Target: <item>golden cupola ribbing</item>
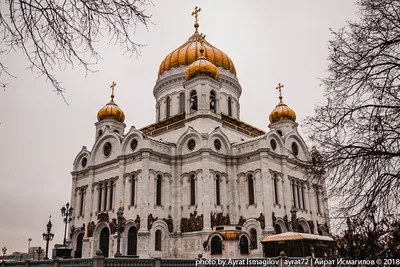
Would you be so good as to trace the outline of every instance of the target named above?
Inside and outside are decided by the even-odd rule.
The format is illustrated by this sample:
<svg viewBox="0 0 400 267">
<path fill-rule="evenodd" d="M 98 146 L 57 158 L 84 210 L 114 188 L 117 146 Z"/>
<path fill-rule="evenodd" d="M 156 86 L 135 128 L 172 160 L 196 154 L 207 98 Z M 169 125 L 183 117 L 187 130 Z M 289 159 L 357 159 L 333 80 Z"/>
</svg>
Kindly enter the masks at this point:
<svg viewBox="0 0 400 267">
<path fill-rule="evenodd" d="M 199 58 L 200 54 L 200 35 L 198 32 L 199 23 L 198 25 L 198 13 L 202 9 L 196 8 L 192 14 L 196 20 L 194 25 L 195 29 L 195 33 L 182 45 L 166 56 L 164 60 L 161 62 L 158 73 L 158 78 L 165 72 L 177 67 L 184 66 L 188 66 L 194 62 Z M 236 70 L 234 64 L 230 58 L 223 52 L 212 45 L 206 41 L 204 41 L 204 56 L 212 63 L 217 67 L 221 67 L 229 71 L 236 76 Z"/>
<path fill-rule="evenodd" d="M 212 78 L 216 80 L 220 80 L 219 79 L 220 74 L 218 68 L 212 63 L 203 55 L 204 51 L 204 47 L 205 35 L 201 34 L 200 37 L 200 55 L 197 59 L 196 61 L 189 65 L 185 73 L 185 78 L 186 80 L 190 80 L 196 77 L 203 76 L 207 76 Z"/>
<path fill-rule="evenodd" d="M 273 123 L 284 120 L 290 120 L 294 122 L 295 122 L 296 118 L 296 116 L 295 112 L 282 102 L 283 97 L 282 96 L 281 91 L 284 86 L 279 83 L 277 88 L 275 89 L 279 90 L 279 97 L 280 101 L 273 111 L 271 113 L 269 117 L 270 122 Z"/>
<path fill-rule="evenodd" d="M 98 122 L 99 121 L 100 121 L 108 119 L 117 121 L 123 123 L 125 119 L 125 117 L 124 113 L 118 106 L 114 101 L 114 86 L 115 88 L 116 84 L 114 81 L 110 87 L 111 88 L 112 88 L 111 100 L 104 107 L 100 109 L 97 115 Z"/>
</svg>

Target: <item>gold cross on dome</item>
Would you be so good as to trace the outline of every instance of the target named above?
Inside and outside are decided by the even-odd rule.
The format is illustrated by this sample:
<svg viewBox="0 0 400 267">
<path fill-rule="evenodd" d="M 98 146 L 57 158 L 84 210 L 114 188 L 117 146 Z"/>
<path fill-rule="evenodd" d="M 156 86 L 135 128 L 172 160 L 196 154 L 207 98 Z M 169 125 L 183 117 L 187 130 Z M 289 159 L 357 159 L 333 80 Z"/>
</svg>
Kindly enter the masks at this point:
<svg viewBox="0 0 400 267">
<path fill-rule="evenodd" d="M 122 200 L 120 200 L 119 205 L 120 203 L 120 208 L 122 208 Z"/>
<path fill-rule="evenodd" d="M 282 99 L 282 91 L 281 93 L 283 86 L 284 88 L 284 85 L 280 83 L 278 83 L 278 87 L 277 85 L 276 90 L 280 91 L 279 92 L 279 99 Z"/>
<path fill-rule="evenodd" d="M 111 89 L 112 87 L 112 93 L 111 97 L 113 100 L 114 96 L 114 91 L 115 87 L 117 84 L 113 81 L 110 87 Z"/>
<path fill-rule="evenodd" d="M 196 6 L 194 11 L 193 11 L 191 15 L 195 17 L 195 21 L 197 24 L 198 20 L 198 14 L 201 10 L 201 8 L 199 8 Z"/>
</svg>

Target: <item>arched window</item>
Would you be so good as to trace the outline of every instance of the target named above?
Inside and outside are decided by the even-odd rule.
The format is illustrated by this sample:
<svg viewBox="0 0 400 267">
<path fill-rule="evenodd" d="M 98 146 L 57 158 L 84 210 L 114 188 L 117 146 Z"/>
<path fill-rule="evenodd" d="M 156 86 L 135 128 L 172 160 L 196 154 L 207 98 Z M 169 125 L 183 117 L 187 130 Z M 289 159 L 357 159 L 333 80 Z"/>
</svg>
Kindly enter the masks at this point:
<svg viewBox="0 0 400 267">
<path fill-rule="evenodd" d="M 160 111 L 160 103 L 158 103 L 156 104 L 157 112 L 157 122 L 160 121 L 161 116 Z"/>
<path fill-rule="evenodd" d="M 110 211 L 113 207 L 113 197 L 114 181 L 110 181 L 110 190 L 109 205 L 109 209 Z"/>
<path fill-rule="evenodd" d="M 157 206 L 161 206 L 162 204 L 161 205 L 162 200 L 161 202 L 162 196 L 162 176 L 160 175 L 157 176 L 156 187 L 156 204 Z"/>
<path fill-rule="evenodd" d="M 232 102 L 231 97 L 228 97 L 227 102 L 228 100 L 228 115 L 231 116 L 232 116 Z"/>
<path fill-rule="evenodd" d="M 198 102 L 197 93 L 194 89 L 192 92 L 191 90 L 190 99 L 190 110 L 193 111 L 197 111 L 198 109 Z"/>
<path fill-rule="evenodd" d="M 84 200 L 85 190 L 83 189 L 81 190 L 80 191 L 80 204 L 79 215 L 82 216 L 83 214 L 84 204 Z"/>
<path fill-rule="evenodd" d="M 210 109 L 211 111 L 216 113 L 216 95 L 215 91 L 212 90 L 210 93 Z"/>
<path fill-rule="evenodd" d="M 249 254 L 249 246 L 247 237 L 243 235 L 240 239 L 240 244 L 239 242 L 240 248 L 240 254 L 245 255 Z"/>
<path fill-rule="evenodd" d="M 300 223 L 298 226 L 297 224 L 297 231 L 300 233 L 305 233 L 304 228 Z"/>
<path fill-rule="evenodd" d="M 162 251 L 162 234 L 161 230 L 156 230 L 155 235 L 155 250 L 158 251 Z"/>
<path fill-rule="evenodd" d="M 131 179 L 131 204 L 132 206 L 135 205 L 135 190 L 136 184 L 135 175 L 133 175 Z"/>
<path fill-rule="evenodd" d="M 105 182 L 104 189 L 104 196 L 103 207 L 103 211 L 107 211 L 107 203 L 108 187 L 108 182 Z"/>
<path fill-rule="evenodd" d="M 273 176 L 274 193 L 274 198 L 275 204 L 279 204 L 278 195 L 278 184 L 277 180 L 278 178 L 276 172 Z"/>
<path fill-rule="evenodd" d="M 257 249 L 258 245 L 257 240 L 257 233 L 256 229 L 252 228 L 250 231 L 251 245 L 251 249 Z"/>
<path fill-rule="evenodd" d="M 80 233 L 77 238 L 76 249 L 74 255 L 75 253 L 74 258 L 82 258 L 83 241 L 83 233 Z"/>
<path fill-rule="evenodd" d="M 211 240 L 211 255 L 221 255 L 222 253 L 222 241 L 220 237 L 218 236 L 214 236 Z"/>
<path fill-rule="evenodd" d="M 179 94 L 180 111 L 180 113 L 184 112 L 185 110 L 185 92 L 184 94 L 183 92 Z"/>
<path fill-rule="evenodd" d="M 303 209 L 306 210 L 305 201 L 304 186 L 304 184 L 301 185 L 301 189 L 302 201 Z"/>
<path fill-rule="evenodd" d="M 101 230 L 99 240 L 100 238 L 99 247 L 99 248 L 102 252 L 104 257 L 108 257 L 109 255 L 109 241 L 110 233 L 108 227 L 105 227 Z"/>
<path fill-rule="evenodd" d="M 294 207 L 297 207 L 298 203 L 297 202 L 296 193 L 297 189 L 296 191 L 296 185 L 294 180 L 292 180 L 292 195 L 293 203 Z"/>
<path fill-rule="evenodd" d="M 275 224 L 274 226 L 275 232 L 275 234 L 278 234 L 282 233 L 282 229 L 280 225 L 279 224 Z"/>
<path fill-rule="evenodd" d="M 196 186 L 195 182 L 196 184 L 195 176 L 193 175 L 191 175 L 190 180 L 190 203 L 191 205 L 195 205 L 196 201 L 195 202 L 196 198 Z"/>
<path fill-rule="evenodd" d="M 216 176 L 216 204 L 219 205 L 220 205 L 220 177 L 218 173 Z"/>
<path fill-rule="evenodd" d="M 128 242 L 127 255 L 137 255 L 137 228 L 134 226 L 133 226 L 129 228 L 128 235 Z"/>
<path fill-rule="evenodd" d="M 249 205 L 255 204 L 254 193 L 254 183 L 253 176 L 250 174 L 248 177 L 247 182 L 248 180 L 248 191 L 249 201 Z"/>
<path fill-rule="evenodd" d="M 102 196 L 103 188 L 102 184 L 99 184 L 98 189 L 98 212 L 100 212 L 102 207 Z"/>
<path fill-rule="evenodd" d="M 170 98 L 168 95 L 166 98 L 166 118 L 169 118 L 170 116 L 170 108 L 171 110 L 170 104 L 171 100 L 170 102 Z"/>
</svg>

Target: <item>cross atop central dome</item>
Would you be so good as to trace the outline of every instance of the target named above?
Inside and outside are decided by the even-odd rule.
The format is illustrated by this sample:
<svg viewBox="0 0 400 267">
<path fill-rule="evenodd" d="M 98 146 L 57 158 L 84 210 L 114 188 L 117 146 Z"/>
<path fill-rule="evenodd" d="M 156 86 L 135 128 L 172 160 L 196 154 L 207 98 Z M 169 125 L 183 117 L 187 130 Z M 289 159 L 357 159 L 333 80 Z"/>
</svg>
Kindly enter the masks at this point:
<svg viewBox="0 0 400 267">
<path fill-rule="evenodd" d="M 200 35 L 198 31 L 199 24 L 198 21 L 198 13 L 201 9 L 196 8 L 192 14 L 195 18 L 195 25 L 194 23 L 195 30 L 194 34 L 182 45 L 166 56 L 164 60 L 161 62 L 158 73 L 158 78 L 165 72 L 177 67 L 184 66 L 188 66 L 196 60 L 200 56 Z M 204 56 L 212 63 L 217 67 L 221 67 L 229 71 L 236 76 L 236 70 L 234 64 L 230 58 L 223 52 L 212 45 L 205 40 L 203 44 L 204 48 Z"/>
</svg>

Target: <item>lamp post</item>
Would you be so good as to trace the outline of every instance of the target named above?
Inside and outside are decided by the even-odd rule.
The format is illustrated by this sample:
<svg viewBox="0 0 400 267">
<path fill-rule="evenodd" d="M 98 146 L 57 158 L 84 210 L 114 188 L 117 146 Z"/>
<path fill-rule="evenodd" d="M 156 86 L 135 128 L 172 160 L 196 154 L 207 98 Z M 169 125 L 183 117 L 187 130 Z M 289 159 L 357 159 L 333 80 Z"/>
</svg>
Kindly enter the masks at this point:
<svg viewBox="0 0 400 267">
<path fill-rule="evenodd" d="M 62 216 L 65 218 L 63 220 L 65 224 L 64 238 L 63 243 L 64 247 L 66 247 L 66 236 L 67 226 L 72 220 L 72 215 L 73 209 L 68 202 L 67 202 L 64 208 L 64 205 L 61 209 Z"/>
<path fill-rule="evenodd" d="M 43 233 L 43 240 L 46 241 L 46 252 L 44 260 L 45 259 L 49 259 L 48 257 L 49 241 L 52 241 L 54 237 L 54 234 L 52 233 L 51 232 L 52 225 L 51 220 L 51 216 L 49 216 L 49 222 L 47 224 L 47 229 L 46 233 Z"/>
<path fill-rule="evenodd" d="M 4 260 L 7 249 L 8 248 L 4 247 L 2 248 L 3 256 L 2 261 L 4 264 Z"/>
<path fill-rule="evenodd" d="M 43 251 L 44 250 L 40 247 L 42 246 L 39 246 L 36 251 L 38 255 L 38 260 L 40 260 L 40 257 Z"/>
<path fill-rule="evenodd" d="M 32 240 L 32 238 L 28 238 L 28 253 L 29 255 L 30 243 Z"/>
<path fill-rule="evenodd" d="M 122 228 L 123 212 L 122 201 L 120 201 L 120 206 L 117 212 L 117 251 L 114 256 L 117 257 L 122 256 L 122 254 L 120 252 L 120 243 Z"/>
</svg>

